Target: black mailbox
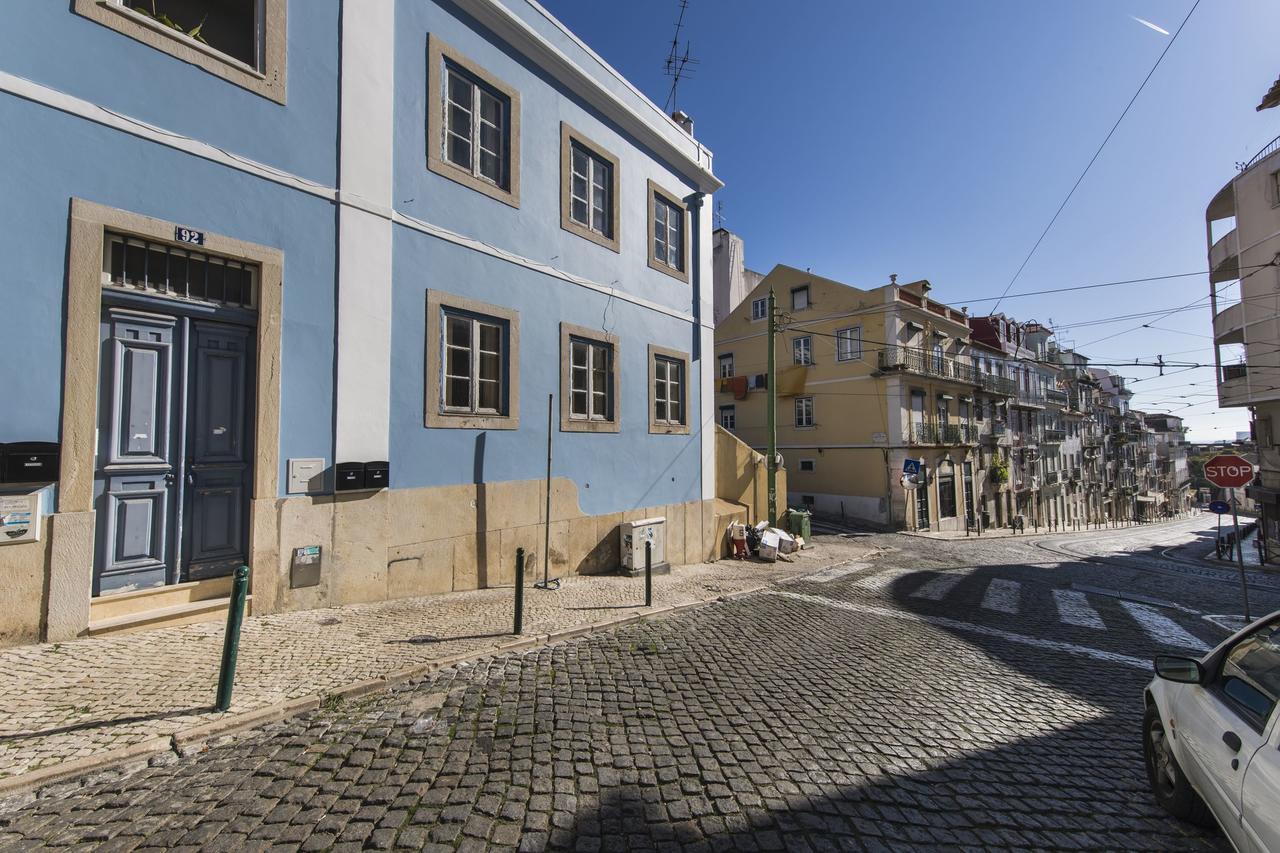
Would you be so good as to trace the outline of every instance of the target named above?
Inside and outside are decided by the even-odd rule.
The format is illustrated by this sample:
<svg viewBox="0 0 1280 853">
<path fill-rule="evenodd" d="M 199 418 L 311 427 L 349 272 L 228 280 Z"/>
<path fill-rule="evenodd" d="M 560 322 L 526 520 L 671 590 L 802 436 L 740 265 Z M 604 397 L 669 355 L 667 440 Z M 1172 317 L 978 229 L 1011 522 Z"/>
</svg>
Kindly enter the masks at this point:
<svg viewBox="0 0 1280 853">
<path fill-rule="evenodd" d="M 336 464 L 336 491 L 342 491 L 361 490 L 365 488 L 365 464 L 360 462 L 346 462 Z"/>
<path fill-rule="evenodd" d="M 364 469 L 364 484 L 366 489 L 384 489 L 389 487 L 389 463 L 385 461 L 373 461 L 365 463 Z"/>
<path fill-rule="evenodd" d="M 0 458 L 0 479 L 9 483 L 52 482 L 59 479 L 59 444 L 55 442 L 17 442 L 4 445 Z"/>
</svg>

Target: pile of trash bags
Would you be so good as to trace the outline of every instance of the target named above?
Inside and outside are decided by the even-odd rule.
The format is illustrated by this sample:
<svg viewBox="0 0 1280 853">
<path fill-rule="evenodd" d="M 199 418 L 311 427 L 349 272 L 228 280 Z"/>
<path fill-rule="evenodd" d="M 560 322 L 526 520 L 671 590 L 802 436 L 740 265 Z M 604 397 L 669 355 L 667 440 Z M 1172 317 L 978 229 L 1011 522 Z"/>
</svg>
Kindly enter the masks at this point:
<svg viewBox="0 0 1280 853">
<path fill-rule="evenodd" d="M 729 525 L 727 532 L 732 548 L 731 553 L 734 559 L 754 558 L 768 562 L 774 562 L 778 560 L 790 561 L 789 555 L 805 547 L 803 538 L 778 528 L 769 527 L 767 521 L 760 521 L 755 527 L 736 522 Z"/>
</svg>

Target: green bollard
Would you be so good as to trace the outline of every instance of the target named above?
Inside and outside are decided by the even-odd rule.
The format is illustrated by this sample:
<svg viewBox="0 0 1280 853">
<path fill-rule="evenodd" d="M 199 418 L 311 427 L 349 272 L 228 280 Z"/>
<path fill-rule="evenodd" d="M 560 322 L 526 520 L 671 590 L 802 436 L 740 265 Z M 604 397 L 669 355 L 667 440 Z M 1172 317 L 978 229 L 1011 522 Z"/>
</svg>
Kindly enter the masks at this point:
<svg viewBox="0 0 1280 853">
<path fill-rule="evenodd" d="M 224 712 L 230 708 L 241 628 L 245 608 L 249 571 L 247 566 L 242 565 L 235 570 L 225 632 L 215 711 Z"/>
<path fill-rule="evenodd" d="M 516 559 L 515 597 L 513 634 L 518 635 L 522 634 L 525 558 L 524 548 L 517 548 Z"/>
</svg>

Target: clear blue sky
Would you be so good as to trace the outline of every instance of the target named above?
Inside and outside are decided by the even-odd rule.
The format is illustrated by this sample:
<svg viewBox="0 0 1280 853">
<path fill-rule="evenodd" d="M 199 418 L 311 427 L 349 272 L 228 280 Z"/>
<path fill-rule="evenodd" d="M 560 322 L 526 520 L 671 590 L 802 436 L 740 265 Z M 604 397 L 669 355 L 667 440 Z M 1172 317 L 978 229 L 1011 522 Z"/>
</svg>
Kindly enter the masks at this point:
<svg viewBox="0 0 1280 853">
<path fill-rule="evenodd" d="M 1174 32 L 1193 0 L 990 0 L 872 3 L 853 0 L 691 0 L 683 31 L 700 63 L 678 92 L 677 105 L 695 118 L 697 136 L 714 151 L 725 225 L 745 238 L 748 265 L 763 272 L 782 262 L 859 286 L 879 286 L 894 272 L 903 280 L 929 278 L 939 299 L 981 314 L 994 303 L 976 300 L 1000 293 L 1170 38 L 1132 20 L 1138 16 Z M 1280 108 L 1258 113 L 1253 109 L 1280 72 L 1280 3 L 1269 0 L 1204 0 L 1010 293 L 1207 269 L 1203 208 L 1235 169 L 1280 133 Z M 661 106 L 670 87 L 663 70 L 677 12 L 677 0 L 542 0 L 548 9 Z M 1067 294 L 1006 300 L 1000 309 L 1017 318 L 1066 325 L 1189 303 L 1208 294 L 1207 276 Z M 1059 336 L 1101 362 L 1155 358 L 1213 363 L 1208 307 L 1166 317 L 1158 330 L 1144 329 L 1087 347 L 1082 345 L 1141 324 L 1142 320 L 1075 328 Z M 1119 372 L 1137 379 L 1135 407 L 1183 414 L 1195 440 L 1230 438 L 1248 426 L 1245 410 L 1217 410 L 1212 368 L 1155 378 L 1155 369 L 1127 368 Z"/>
</svg>

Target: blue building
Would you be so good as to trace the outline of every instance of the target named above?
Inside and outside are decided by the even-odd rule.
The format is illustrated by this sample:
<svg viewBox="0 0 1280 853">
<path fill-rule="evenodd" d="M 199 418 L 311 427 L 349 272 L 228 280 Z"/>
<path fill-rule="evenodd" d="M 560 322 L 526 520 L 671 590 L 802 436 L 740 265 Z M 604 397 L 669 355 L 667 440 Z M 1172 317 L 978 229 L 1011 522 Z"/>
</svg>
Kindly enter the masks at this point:
<svg viewBox="0 0 1280 853">
<path fill-rule="evenodd" d="M 3 204 L 0 346 L 7 394 L 1 407 L 0 588 L 13 593 L 0 622 L 0 645 L 217 617 L 235 565 L 251 566 L 252 611 L 264 613 L 513 583 L 516 548 L 556 576 L 616 569 L 619 523 L 653 515 L 666 517 L 666 557 L 672 564 L 714 558 L 719 550 L 712 419 L 711 194 L 721 185 L 687 118 L 667 116 L 533 0 L 375 0 L 294 2 L 16 0 L 0 36 L 0 176 Z"/>
</svg>

